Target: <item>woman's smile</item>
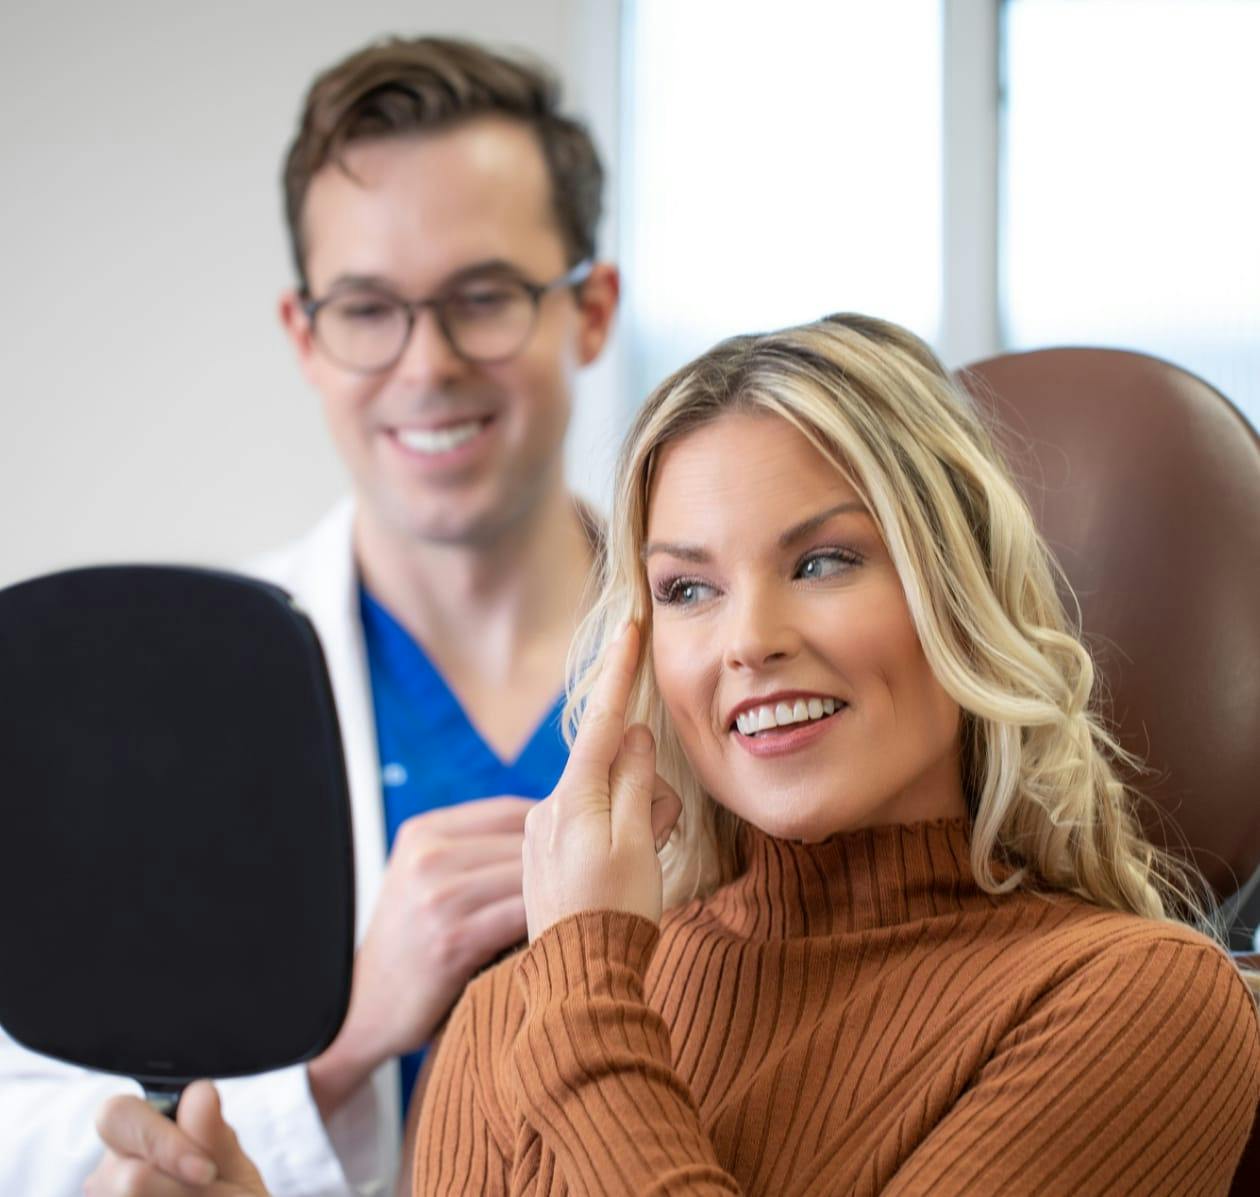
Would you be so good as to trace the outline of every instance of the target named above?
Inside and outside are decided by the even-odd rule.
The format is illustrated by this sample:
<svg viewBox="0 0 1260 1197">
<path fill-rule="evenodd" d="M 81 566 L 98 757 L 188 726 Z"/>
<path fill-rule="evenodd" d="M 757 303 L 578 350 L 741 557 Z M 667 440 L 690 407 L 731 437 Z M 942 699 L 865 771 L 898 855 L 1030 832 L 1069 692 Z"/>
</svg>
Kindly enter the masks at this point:
<svg viewBox="0 0 1260 1197">
<path fill-rule="evenodd" d="M 832 727 L 847 705 L 841 699 L 809 692 L 785 690 L 744 701 L 737 705 L 728 723 L 728 733 L 737 745 L 755 757 L 768 757 L 789 754 L 813 744 Z"/>
<path fill-rule="evenodd" d="M 737 728 L 732 734 L 734 741 L 741 749 L 758 758 L 776 757 L 793 753 L 813 745 L 835 728 L 847 708 L 842 704 L 837 705 L 829 699 L 826 705 L 819 703 L 819 715 L 809 715 L 803 720 L 760 727 L 746 732 Z M 762 712 L 768 711 L 769 707 L 761 707 Z"/>
</svg>

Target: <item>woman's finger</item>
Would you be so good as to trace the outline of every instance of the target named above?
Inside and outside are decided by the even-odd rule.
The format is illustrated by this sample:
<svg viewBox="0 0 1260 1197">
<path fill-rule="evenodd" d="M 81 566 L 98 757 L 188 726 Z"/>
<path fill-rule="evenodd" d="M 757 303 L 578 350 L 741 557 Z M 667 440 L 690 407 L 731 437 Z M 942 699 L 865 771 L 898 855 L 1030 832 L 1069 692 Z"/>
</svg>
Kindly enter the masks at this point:
<svg viewBox="0 0 1260 1197">
<path fill-rule="evenodd" d="M 610 770 L 609 788 L 611 812 L 611 834 L 614 845 L 631 845 L 637 841 L 653 843 L 651 811 L 655 780 L 655 742 L 650 730 L 642 724 L 635 724 L 625 730 L 619 751 Z"/>
<path fill-rule="evenodd" d="M 636 625 L 631 622 L 609 646 L 589 700 L 583 713 L 562 781 L 575 782 L 585 782 L 598 787 L 607 787 L 611 768 L 621 748 L 624 731 L 626 709 L 638 659 L 639 633 Z"/>
<path fill-rule="evenodd" d="M 671 835 L 681 815 L 682 803 L 678 793 L 658 774 L 655 779 L 651 810 L 651 823 L 654 842 L 658 854 Z"/>
</svg>

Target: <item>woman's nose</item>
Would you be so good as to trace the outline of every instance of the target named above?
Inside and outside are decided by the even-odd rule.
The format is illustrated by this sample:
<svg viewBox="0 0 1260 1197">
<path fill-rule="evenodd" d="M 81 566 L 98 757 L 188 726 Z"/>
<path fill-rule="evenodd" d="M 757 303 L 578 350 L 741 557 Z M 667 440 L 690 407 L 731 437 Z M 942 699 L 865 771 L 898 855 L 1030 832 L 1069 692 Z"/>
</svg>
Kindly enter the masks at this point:
<svg viewBox="0 0 1260 1197">
<path fill-rule="evenodd" d="M 731 669 L 759 670 L 792 659 L 800 650 L 802 635 L 790 603 L 758 588 L 728 605 L 728 626 L 724 629 L 725 641 L 724 663 Z"/>
</svg>

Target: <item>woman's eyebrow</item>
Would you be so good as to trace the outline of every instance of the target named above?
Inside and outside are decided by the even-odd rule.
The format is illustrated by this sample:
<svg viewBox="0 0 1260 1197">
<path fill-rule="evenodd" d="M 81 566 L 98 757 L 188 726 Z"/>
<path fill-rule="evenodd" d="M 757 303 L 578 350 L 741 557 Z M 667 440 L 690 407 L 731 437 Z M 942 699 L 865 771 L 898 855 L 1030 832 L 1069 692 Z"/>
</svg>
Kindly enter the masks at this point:
<svg viewBox="0 0 1260 1197">
<path fill-rule="evenodd" d="M 697 546 L 664 542 L 650 542 L 643 547 L 641 557 L 644 562 L 651 556 L 658 553 L 665 553 L 694 563 L 703 564 L 711 561 L 711 555 L 705 550 Z"/>
<path fill-rule="evenodd" d="M 864 515 L 870 515 L 861 501 L 851 500 L 836 505 L 795 524 L 779 537 L 779 546 L 785 548 L 806 536 L 837 515 L 853 513 Z M 698 564 L 709 563 L 712 555 L 702 547 L 687 544 L 666 542 L 650 542 L 644 546 L 641 556 L 644 561 L 654 554 L 664 553 Z"/>
<path fill-rule="evenodd" d="M 779 537 L 779 546 L 785 548 L 808 535 L 837 515 L 853 513 L 870 516 L 865 506 L 859 500 L 849 500 L 831 507 L 792 526 Z"/>
</svg>

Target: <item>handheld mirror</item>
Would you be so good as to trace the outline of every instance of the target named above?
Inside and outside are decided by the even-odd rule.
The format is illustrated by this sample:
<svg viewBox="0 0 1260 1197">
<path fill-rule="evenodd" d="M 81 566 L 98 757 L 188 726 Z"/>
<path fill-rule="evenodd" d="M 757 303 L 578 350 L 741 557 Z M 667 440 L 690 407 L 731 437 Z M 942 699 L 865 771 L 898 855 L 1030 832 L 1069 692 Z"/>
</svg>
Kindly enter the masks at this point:
<svg viewBox="0 0 1260 1197">
<path fill-rule="evenodd" d="M 25 1047 L 81 1066 L 136 1077 L 151 1100 L 172 1115 L 183 1087 L 198 1077 L 231 1077 L 309 1060 L 331 1042 L 347 1010 L 353 949 L 353 861 L 346 777 L 333 699 L 322 654 L 311 625 L 280 589 L 232 574 L 172 567 L 130 566 L 74 570 L 0 590 L 0 1024 Z"/>
</svg>

